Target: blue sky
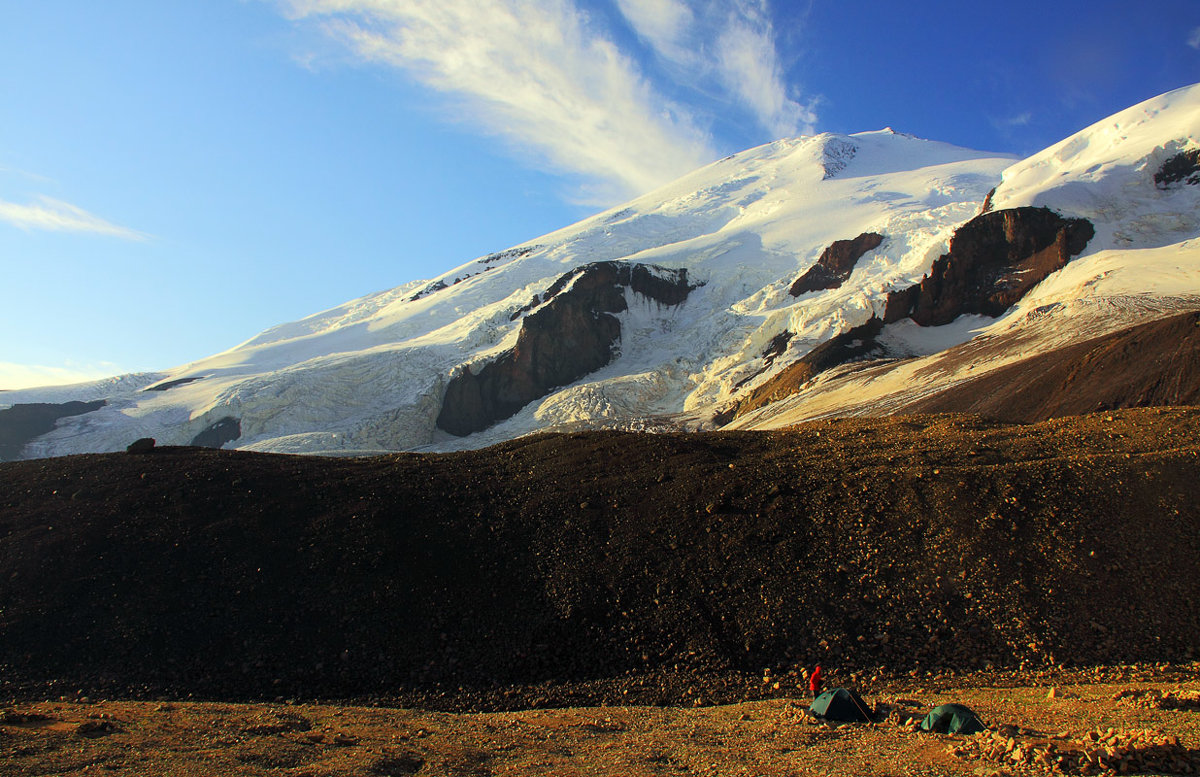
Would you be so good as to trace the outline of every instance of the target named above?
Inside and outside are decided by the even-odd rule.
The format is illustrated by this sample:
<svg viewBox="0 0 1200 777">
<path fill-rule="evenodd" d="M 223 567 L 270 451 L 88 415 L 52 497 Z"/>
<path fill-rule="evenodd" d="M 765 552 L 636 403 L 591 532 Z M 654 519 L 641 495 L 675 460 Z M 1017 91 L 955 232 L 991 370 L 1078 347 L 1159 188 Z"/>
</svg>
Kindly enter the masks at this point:
<svg viewBox="0 0 1200 777">
<path fill-rule="evenodd" d="M 893 129 L 980 149 L 1027 155 L 1130 104 L 1200 80 L 1200 2 L 1193 0 L 1011 2 L 1007 3 L 723 0 L 0 0 L 0 388 L 167 368 L 232 347 L 269 326 L 303 317 L 362 295 L 425 277 L 571 223 L 729 153 L 791 134 Z"/>
</svg>

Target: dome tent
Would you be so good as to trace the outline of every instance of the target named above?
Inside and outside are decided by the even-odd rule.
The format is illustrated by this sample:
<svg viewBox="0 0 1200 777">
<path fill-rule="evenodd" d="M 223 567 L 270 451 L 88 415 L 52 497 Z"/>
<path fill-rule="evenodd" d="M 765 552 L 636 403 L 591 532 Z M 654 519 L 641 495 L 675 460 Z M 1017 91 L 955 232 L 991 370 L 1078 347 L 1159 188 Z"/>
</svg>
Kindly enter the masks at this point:
<svg viewBox="0 0 1200 777">
<path fill-rule="evenodd" d="M 814 700 L 810 707 L 810 712 L 827 719 L 846 722 L 870 722 L 872 713 L 867 705 L 859 695 L 853 691 L 845 688 L 837 688 L 823 693 Z"/>
<path fill-rule="evenodd" d="M 963 734 L 967 735 L 985 730 L 986 727 L 975 712 L 960 704 L 949 703 L 941 705 L 933 709 L 921 723 L 922 730 L 938 733 Z"/>
</svg>

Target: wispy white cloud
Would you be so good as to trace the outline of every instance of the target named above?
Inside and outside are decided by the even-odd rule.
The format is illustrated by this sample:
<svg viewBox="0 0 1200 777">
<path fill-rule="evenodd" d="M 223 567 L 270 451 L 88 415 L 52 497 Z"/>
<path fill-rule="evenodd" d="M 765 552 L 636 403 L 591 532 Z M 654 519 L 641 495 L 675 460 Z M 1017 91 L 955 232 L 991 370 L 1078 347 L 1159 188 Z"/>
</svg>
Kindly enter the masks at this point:
<svg viewBox="0 0 1200 777">
<path fill-rule="evenodd" d="M 675 67 L 681 82 L 713 81 L 726 95 L 750 109 L 759 123 L 776 137 L 813 133 L 817 119 L 812 101 L 804 105 L 791 95 L 784 80 L 773 28 L 765 0 L 710 0 L 685 4 L 679 0 L 617 0 L 617 6 L 640 38 L 646 42 L 663 61 Z"/>
<path fill-rule="evenodd" d="M 124 372 L 115 365 L 108 363 L 93 365 L 80 365 L 69 363 L 57 366 L 24 364 L 0 361 L 0 390 L 11 390 L 78 383 L 96 380 Z M 4 402 L 4 394 L 0 392 L 0 403 Z"/>
<path fill-rule="evenodd" d="M 19 169 L 0 166 L 0 174 L 9 175 L 29 180 L 41 184 L 54 184 L 58 182 L 46 176 Z"/>
<path fill-rule="evenodd" d="M 662 57 L 671 62 L 693 68 L 701 64 L 703 59 L 700 51 L 692 45 L 699 22 L 691 8 L 679 0 L 617 0 L 618 8 L 637 34 Z"/>
<path fill-rule="evenodd" d="M 64 231 L 92 233 L 139 241 L 147 239 L 147 235 L 112 223 L 69 203 L 40 195 L 30 204 L 21 204 L 0 200 L 0 221 L 4 221 L 26 230 Z"/>
<path fill-rule="evenodd" d="M 279 0 L 293 19 L 317 21 L 362 60 L 397 67 L 429 87 L 458 98 L 463 119 L 479 123 L 485 130 L 503 138 L 546 168 L 585 177 L 590 204 L 609 204 L 649 190 L 719 156 L 687 112 L 673 105 L 651 86 L 634 62 L 568 0 Z"/>
<path fill-rule="evenodd" d="M 1188 39 L 1188 45 L 1193 48 L 1200 50 L 1200 26 L 1192 30 Z"/>
<path fill-rule="evenodd" d="M 1003 126 L 1011 127 L 1028 126 L 1032 120 L 1032 113 L 1028 111 L 1009 117 L 1000 120 L 999 124 Z"/>
</svg>

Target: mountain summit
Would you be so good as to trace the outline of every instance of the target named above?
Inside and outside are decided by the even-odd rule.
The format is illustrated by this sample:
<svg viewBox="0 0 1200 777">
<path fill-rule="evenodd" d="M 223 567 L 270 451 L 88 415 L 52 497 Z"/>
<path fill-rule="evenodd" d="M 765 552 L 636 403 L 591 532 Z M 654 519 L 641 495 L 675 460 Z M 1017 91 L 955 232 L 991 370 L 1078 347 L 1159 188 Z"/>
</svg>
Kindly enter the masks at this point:
<svg viewBox="0 0 1200 777">
<path fill-rule="evenodd" d="M 985 385 L 987 397 L 1010 397 L 975 411 L 1010 415 L 1036 398 L 1016 391 L 1033 371 L 1066 370 L 1071 382 L 1043 386 L 1036 402 L 1043 416 L 1093 409 L 1059 401 L 1073 390 L 1092 407 L 1187 401 L 1194 379 L 1169 353 L 1103 361 L 1088 348 L 1115 348 L 1139 326 L 1167 327 L 1155 342 L 1189 348 L 1191 332 L 1163 322 L 1200 308 L 1200 84 L 1172 92 L 1123 111 L 1023 161 L 886 131 L 846 135 L 826 134 L 782 140 L 720 160 L 630 203 L 515 247 L 476 259 L 433 279 L 406 284 L 264 332 L 229 351 L 167 371 L 68 387 L 6 392 L 0 416 L 0 459 L 121 450 L 136 439 L 276 452 L 342 453 L 477 448 L 539 430 L 626 429 L 772 428 L 810 418 L 916 409 L 966 409 Z M 1124 376 L 1122 393 L 1088 383 L 1090 374 Z M 1155 393 L 1131 378 L 1173 386 Z"/>
</svg>

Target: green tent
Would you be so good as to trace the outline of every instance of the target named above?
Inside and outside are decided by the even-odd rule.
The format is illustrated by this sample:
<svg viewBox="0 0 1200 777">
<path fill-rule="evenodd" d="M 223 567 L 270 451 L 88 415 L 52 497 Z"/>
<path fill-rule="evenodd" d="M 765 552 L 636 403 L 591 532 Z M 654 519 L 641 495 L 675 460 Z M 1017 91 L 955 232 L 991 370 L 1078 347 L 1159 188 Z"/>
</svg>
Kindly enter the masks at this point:
<svg viewBox="0 0 1200 777">
<path fill-rule="evenodd" d="M 814 700 L 810 707 L 812 713 L 830 720 L 849 722 L 870 722 L 872 713 L 867 705 L 859 695 L 850 689 L 838 688 L 823 693 Z"/>
<path fill-rule="evenodd" d="M 987 729 L 974 711 L 962 705 L 951 703 L 937 706 L 925 717 L 921 724 L 921 729 L 932 732 L 969 735 Z"/>
</svg>

